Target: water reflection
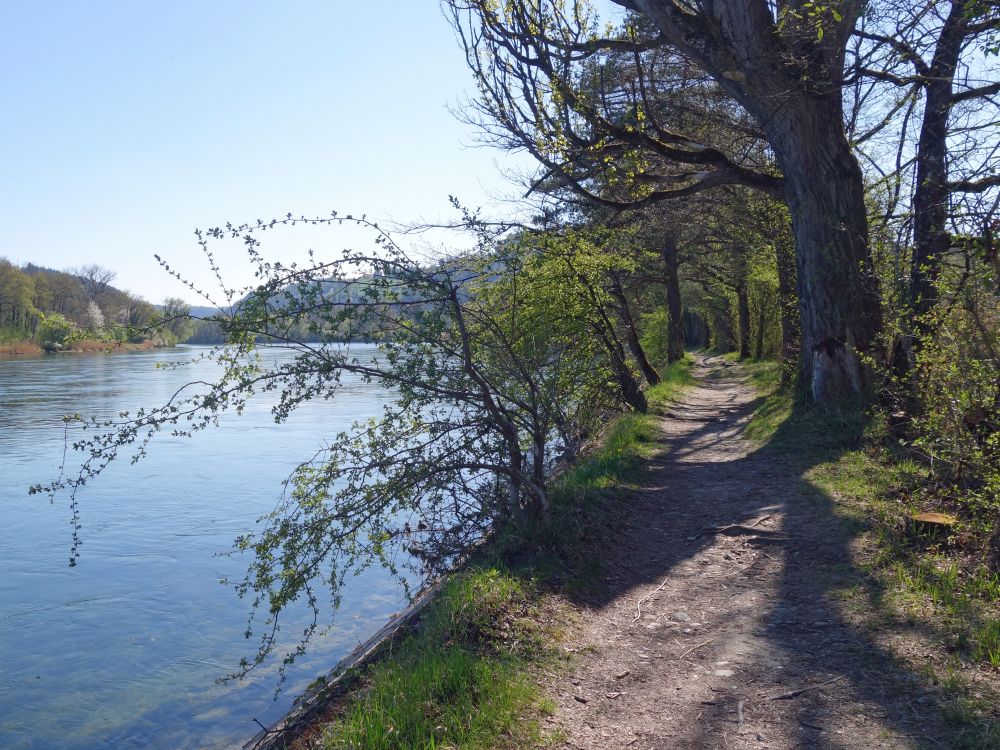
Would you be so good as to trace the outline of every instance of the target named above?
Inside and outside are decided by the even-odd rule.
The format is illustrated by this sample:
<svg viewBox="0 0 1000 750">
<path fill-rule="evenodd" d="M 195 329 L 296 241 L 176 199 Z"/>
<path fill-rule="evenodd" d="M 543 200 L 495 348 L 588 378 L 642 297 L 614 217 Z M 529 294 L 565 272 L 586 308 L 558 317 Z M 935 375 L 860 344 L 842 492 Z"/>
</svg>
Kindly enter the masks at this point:
<svg viewBox="0 0 1000 750">
<path fill-rule="evenodd" d="M 146 460 L 135 466 L 117 465 L 80 493 L 83 543 L 79 566 L 67 567 L 71 530 L 66 505 L 26 495 L 28 485 L 54 476 L 62 450 L 62 416 L 67 413 L 106 416 L 145 404 L 159 404 L 190 378 L 211 379 L 215 366 L 205 361 L 181 370 L 156 369 L 156 363 L 200 353 L 189 350 L 0 359 L 0 633 L 0 745 L 7 749 L 88 750 L 95 748 L 225 748 L 254 734 L 253 717 L 267 723 L 281 716 L 295 694 L 402 605 L 402 592 L 379 570 L 349 580 L 335 628 L 297 665 L 279 702 L 271 701 L 276 677 L 272 667 L 239 684 L 216 685 L 213 680 L 233 668 L 253 644 L 243 641 L 246 607 L 218 579 L 241 575 L 246 561 L 216 555 L 274 506 L 281 484 L 292 468 L 350 423 L 379 414 L 390 394 L 348 376 L 334 400 L 306 405 L 286 426 L 275 426 L 266 401 L 191 440 L 162 437 Z M 302 629 L 292 618 L 284 629 L 291 639 Z M 270 360 L 291 356 L 284 350 L 266 350 Z M 370 355 L 374 350 L 358 346 L 354 353 Z"/>
</svg>

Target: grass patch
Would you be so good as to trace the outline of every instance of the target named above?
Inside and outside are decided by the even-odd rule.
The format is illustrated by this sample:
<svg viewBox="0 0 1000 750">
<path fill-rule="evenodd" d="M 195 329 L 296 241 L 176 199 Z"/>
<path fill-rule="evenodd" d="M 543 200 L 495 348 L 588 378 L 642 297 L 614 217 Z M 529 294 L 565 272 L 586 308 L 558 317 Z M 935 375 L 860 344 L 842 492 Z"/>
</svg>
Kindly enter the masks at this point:
<svg viewBox="0 0 1000 750">
<path fill-rule="evenodd" d="M 760 392 L 772 392 L 780 386 L 782 366 L 779 362 L 771 360 L 755 360 L 753 361 L 745 361 L 742 366 L 748 377 L 749 382 Z"/>
<path fill-rule="evenodd" d="M 661 382 L 646 391 L 650 406 L 650 414 L 627 414 L 619 416 L 602 436 L 598 447 L 586 455 L 556 481 L 552 490 L 553 502 L 557 509 L 564 508 L 586 509 L 589 500 L 604 491 L 632 487 L 639 474 L 643 461 L 655 452 L 659 431 L 656 414 L 662 411 L 668 403 L 677 399 L 684 389 L 695 382 L 690 370 L 690 359 L 687 358 L 664 369 Z"/>
<path fill-rule="evenodd" d="M 571 502 L 591 490 L 607 488 L 618 485 L 626 485 L 634 478 L 643 458 L 649 454 L 657 434 L 654 421 L 648 415 L 626 414 L 615 420 L 605 434 L 599 448 L 571 468 L 557 480 L 553 491 L 557 501 Z"/>
<path fill-rule="evenodd" d="M 927 468 L 886 447 L 884 423 L 876 415 L 869 419 L 855 402 L 818 406 L 808 404 L 802 391 L 778 387 L 779 375 L 747 363 L 748 378 L 761 390 L 761 398 L 746 432 L 757 444 L 801 471 L 802 478 L 861 539 L 861 552 L 853 565 L 866 575 L 863 585 L 835 590 L 831 596 L 867 618 L 867 625 L 876 630 L 892 629 L 929 635 L 939 647 L 922 666 L 930 681 L 942 688 L 945 718 L 955 729 L 955 746 L 975 750 L 1000 747 L 1000 725 L 997 721 L 1000 695 L 995 679 L 981 680 L 973 692 L 963 674 L 1000 669 L 1000 577 L 988 569 L 980 556 L 963 553 L 961 532 L 951 542 L 915 538 L 906 521 L 910 514 L 927 509 L 919 489 L 928 480 Z"/>
<path fill-rule="evenodd" d="M 684 390 L 695 383 L 695 379 L 691 372 L 691 355 L 685 355 L 684 359 L 673 363 L 664 368 L 660 372 L 661 382 L 645 391 L 651 412 L 660 413 L 670 402 L 675 401 Z"/>
<path fill-rule="evenodd" d="M 362 687 L 323 731 L 321 740 L 312 746 L 332 750 L 436 750 L 442 748 L 480 749 L 537 747 L 547 743 L 536 717 L 552 710 L 551 702 L 544 700 L 536 683 L 531 678 L 531 665 L 553 657 L 545 643 L 549 635 L 538 622 L 534 593 L 530 583 L 494 568 L 475 568 L 453 577 L 430 607 L 417 632 L 406 638 L 389 657 L 370 667 L 362 679 Z"/>
<path fill-rule="evenodd" d="M 919 493 L 910 491 L 926 479 L 926 468 L 908 461 L 892 459 L 882 452 L 854 450 L 809 469 L 804 478 L 834 500 L 842 514 L 864 518 L 867 529 L 862 538 L 865 550 L 864 566 L 876 591 L 875 601 L 891 621 L 918 625 L 931 633 L 941 646 L 940 659 L 952 658 L 1000 670 L 1000 577 L 988 569 L 981 559 L 964 553 L 960 538 L 952 542 L 925 539 L 912 534 L 906 518 L 921 510 Z"/>
</svg>

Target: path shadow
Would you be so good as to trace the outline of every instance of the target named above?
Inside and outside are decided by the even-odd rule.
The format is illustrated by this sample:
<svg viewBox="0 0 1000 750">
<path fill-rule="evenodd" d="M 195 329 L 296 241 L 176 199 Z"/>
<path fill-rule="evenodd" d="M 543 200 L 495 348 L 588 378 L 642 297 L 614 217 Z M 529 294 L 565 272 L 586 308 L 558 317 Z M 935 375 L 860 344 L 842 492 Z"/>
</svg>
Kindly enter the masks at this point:
<svg viewBox="0 0 1000 750">
<path fill-rule="evenodd" d="M 844 517 L 835 501 L 806 478 L 807 471 L 858 447 L 863 424 L 844 418 L 845 411 L 799 404 L 766 445 L 725 458 L 763 399 L 726 398 L 739 370 L 733 369 L 701 381 L 700 386 L 722 394 L 711 406 L 677 405 L 666 418 L 684 421 L 691 429 L 664 439 L 663 450 L 645 462 L 641 488 L 631 493 L 624 527 L 612 542 L 600 549 L 604 583 L 574 597 L 581 607 L 598 609 L 673 575 L 694 592 L 721 585 L 728 592 L 715 612 L 705 612 L 703 630 L 686 634 L 684 645 L 704 640 L 718 623 L 740 624 L 740 636 L 733 641 L 740 667 L 734 679 L 712 688 L 719 696 L 670 748 L 720 747 L 719 738 L 736 733 L 738 701 L 744 701 L 749 727 L 757 720 L 783 724 L 786 732 L 796 733 L 799 746 L 823 750 L 858 746 L 856 731 L 884 737 L 885 748 L 902 738 L 918 749 L 978 747 L 962 727 L 949 725 L 946 696 L 889 651 L 864 617 L 854 616 L 845 604 L 856 590 L 867 591 L 874 604 L 880 594 L 856 561 L 855 546 L 870 524 Z M 709 527 L 760 525 L 762 517 L 784 520 L 750 542 L 764 560 L 764 568 L 717 572 L 703 559 L 719 538 Z M 770 692 L 762 696 L 755 684 L 768 684 Z M 756 747 L 762 735 L 742 737 Z M 662 634 L 677 642 L 677 629 Z M 683 610 L 683 602 L 675 599 L 671 606 Z"/>
</svg>

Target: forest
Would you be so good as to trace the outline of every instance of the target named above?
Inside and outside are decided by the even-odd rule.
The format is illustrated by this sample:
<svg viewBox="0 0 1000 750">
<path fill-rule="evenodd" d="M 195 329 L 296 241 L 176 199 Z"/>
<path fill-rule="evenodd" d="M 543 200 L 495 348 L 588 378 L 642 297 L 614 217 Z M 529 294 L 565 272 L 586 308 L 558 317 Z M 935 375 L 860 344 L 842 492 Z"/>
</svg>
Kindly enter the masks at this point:
<svg viewBox="0 0 1000 750">
<path fill-rule="evenodd" d="M 75 348 L 85 341 L 99 347 L 126 341 L 134 344 L 144 342 L 159 346 L 169 346 L 185 340 L 195 331 L 195 322 L 190 317 L 191 307 L 178 298 L 169 298 L 157 307 L 137 295 L 113 287 L 115 271 L 96 264 L 84 265 L 72 271 L 59 271 L 30 264 L 19 267 L 0 256 L 0 346 L 19 351 L 17 344 L 35 344 L 47 352 Z"/>
</svg>

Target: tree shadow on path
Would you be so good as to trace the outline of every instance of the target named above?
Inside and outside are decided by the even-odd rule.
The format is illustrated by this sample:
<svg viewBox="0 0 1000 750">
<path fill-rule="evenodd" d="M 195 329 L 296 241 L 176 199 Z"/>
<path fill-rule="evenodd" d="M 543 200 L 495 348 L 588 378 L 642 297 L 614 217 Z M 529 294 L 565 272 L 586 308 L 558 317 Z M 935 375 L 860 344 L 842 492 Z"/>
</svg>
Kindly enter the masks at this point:
<svg viewBox="0 0 1000 750">
<path fill-rule="evenodd" d="M 579 662 L 573 684 L 561 693 L 558 720 L 568 730 L 567 748 L 708 748 L 734 747 L 873 748 L 952 748 L 980 746 L 959 727 L 949 726 L 942 696 L 883 646 L 869 619 L 847 605 L 870 583 L 856 561 L 858 539 L 867 526 L 838 512 L 837 502 L 807 480 L 805 473 L 855 447 L 860 425 L 839 421 L 838 412 L 800 406 L 765 445 L 755 448 L 743 436 L 747 423 L 762 403 L 735 367 L 726 369 L 719 360 L 699 360 L 699 384 L 664 417 L 663 450 L 646 462 L 640 488 L 629 495 L 624 526 L 613 542 L 598 551 L 606 579 L 576 598 L 586 612 L 586 635 L 597 651 Z"/>
</svg>

